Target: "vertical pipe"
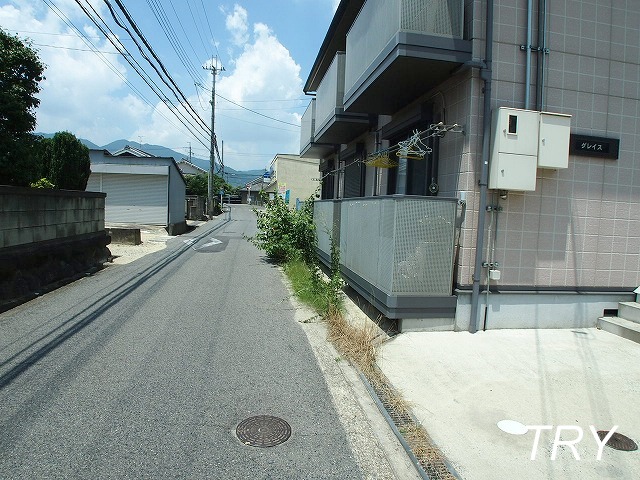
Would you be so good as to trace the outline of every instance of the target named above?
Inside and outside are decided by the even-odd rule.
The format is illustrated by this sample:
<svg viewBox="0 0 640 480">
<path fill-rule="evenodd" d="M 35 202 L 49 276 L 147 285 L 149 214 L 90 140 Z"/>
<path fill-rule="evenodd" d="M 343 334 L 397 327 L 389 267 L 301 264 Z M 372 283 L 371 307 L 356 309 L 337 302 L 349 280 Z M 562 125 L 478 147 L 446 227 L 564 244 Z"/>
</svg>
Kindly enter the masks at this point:
<svg viewBox="0 0 640 480">
<path fill-rule="evenodd" d="M 544 109 L 544 77 L 546 42 L 546 0 L 538 0 L 538 51 L 537 72 L 536 95 L 536 110 L 541 111 Z"/>
<path fill-rule="evenodd" d="M 486 9 L 485 66 L 481 69 L 480 74 L 484 82 L 482 159 L 480 184 L 480 200 L 478 212 L 478 218 L 473 285 L 471 303 L 470 326 L 469 330 L 472 334 L 477 332 L 479 324 L 478 312 L 479 308 L 479 286 L 482 274 L 482 259 L 484 247 L 484 239 L 487 201 L 489 164 L 489 147 L 491 127 L 491 92 L 493 37 L 493 16 L 494 5 L 493 0 L 487 0 Z"/>
<path fill-rule="evenodd" d="M 525 93 L 524 108 L 529 110 L 530 100 L 530 84 L 531 62 L 531 33 L 532 29 L 531 25 L 532 19 L 532 4 L 533 0 L 527 0 L 527 20 L 526 43 L 526 54 L 525 77 Z"/>
</svg>

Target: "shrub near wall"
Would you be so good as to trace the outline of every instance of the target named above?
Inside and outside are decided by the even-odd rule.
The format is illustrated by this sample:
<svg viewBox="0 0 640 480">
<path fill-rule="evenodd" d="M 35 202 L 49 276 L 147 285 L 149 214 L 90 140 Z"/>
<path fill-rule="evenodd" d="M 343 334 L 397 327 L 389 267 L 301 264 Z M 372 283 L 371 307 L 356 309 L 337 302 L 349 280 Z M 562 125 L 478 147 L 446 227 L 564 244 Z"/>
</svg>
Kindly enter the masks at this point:
<svg viewBox="0 0 640 480">
<path fill-rule="evenodd" d="M 110 253 L 106 246 L 111 242 L 104 228 L 104 201 L 106 195 L 102 193 L 36 189 L 0 186 L 0 312 L 38 293 L 48 290 L 57 285 L 71 280 L 90 269 L 100 267 L 108 258 Z"/>
</svg>

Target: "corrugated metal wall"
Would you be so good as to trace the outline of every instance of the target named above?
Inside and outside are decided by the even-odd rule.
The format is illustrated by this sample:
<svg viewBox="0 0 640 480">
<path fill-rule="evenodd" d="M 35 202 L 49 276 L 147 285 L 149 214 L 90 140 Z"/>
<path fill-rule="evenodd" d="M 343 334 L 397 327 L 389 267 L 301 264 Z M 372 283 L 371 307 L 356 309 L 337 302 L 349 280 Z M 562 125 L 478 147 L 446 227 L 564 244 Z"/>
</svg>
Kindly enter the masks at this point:
<svg viewBox="0 0 640 480">
<path fill-rule="evenodd" d="M 87 186 L 87 190 L 107 193 L 105 212 L 105 221 L 117 223 L 136 223 L 154 225 L 167 225 L 168 211 L 168 175 L 144 175 L 97 173 L 92 173 Z"/>
</svg>

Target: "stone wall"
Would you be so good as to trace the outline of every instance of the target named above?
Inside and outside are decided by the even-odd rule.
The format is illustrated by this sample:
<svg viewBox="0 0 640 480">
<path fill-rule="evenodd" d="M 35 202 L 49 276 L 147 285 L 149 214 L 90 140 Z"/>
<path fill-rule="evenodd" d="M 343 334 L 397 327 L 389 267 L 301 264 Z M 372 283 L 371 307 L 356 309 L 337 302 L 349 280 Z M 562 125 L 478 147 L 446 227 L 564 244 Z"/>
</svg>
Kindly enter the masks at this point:
<svg viewBox="0 0 640 480">
<path fill-rule="evenodd" d="M 0 186 L 0 312 L 34 296 L 73 280 L 91 270 L 100 267 L 111 255 L 106 247 L 111 241 L 104 228 L 104 208 L 106 195 L 102 193 L 25 188 Z"/>
</svg>

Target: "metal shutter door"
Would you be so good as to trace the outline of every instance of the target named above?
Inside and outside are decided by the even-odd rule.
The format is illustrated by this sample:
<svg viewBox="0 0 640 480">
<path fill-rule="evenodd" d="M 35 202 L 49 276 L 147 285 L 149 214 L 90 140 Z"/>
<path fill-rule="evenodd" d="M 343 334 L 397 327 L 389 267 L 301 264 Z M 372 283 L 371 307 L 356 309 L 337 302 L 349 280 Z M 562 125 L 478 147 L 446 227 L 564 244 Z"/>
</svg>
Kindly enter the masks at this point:
<svg viewBox="0 0 640 480">
<path fill-rule="evenodd" d="M 168 208 L 168 177 L 164 175 L 139 175 L 102 173 L 102 180 L 103 192 L 107 193 L 105 212 L 105 220 L 109 222 L 132 223 L 155 225 L 166 225 Z"/>
</svg>

